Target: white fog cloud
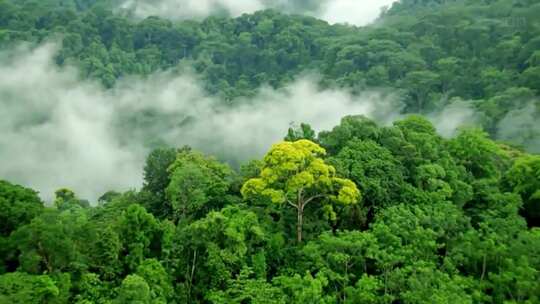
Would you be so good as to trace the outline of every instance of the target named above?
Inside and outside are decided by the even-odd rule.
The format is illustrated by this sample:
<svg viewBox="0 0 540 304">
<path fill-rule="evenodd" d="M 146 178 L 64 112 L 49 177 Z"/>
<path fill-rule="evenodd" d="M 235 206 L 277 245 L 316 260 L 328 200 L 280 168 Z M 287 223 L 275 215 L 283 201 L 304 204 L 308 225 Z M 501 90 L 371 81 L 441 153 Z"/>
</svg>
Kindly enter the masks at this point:
<svg viewBox="0 0 540 304">
<path fill-rule="evenodd" d="M 163 143 L 173 146 L 191 145 L 195 148 L 234 162 L 262 156 L 272 143 L 283 138 L 291 122 L 309 122 L 316 130 L 331 129 L 345 115 L 363 114 L 385 123 L 396 117 L 400 108 L 393 96 L 375 92 L 368 92 L 355 96 L 341 90 L 320 90 L 312 77 L 302 77 L 279 91 L 264 87 L 254 99 L 236 101 L 241 104 L 232 108 L 219 107 L 224 103 L 206 94 L 195 77 L 189 74 L 177 75 L 162 72 L 144 79 L 135 77 L 121 80 L 113 90 L 106 90 L 93 81 L 79 80 L 75 68 L 58 68 L 52 60 L 55 50 L 54 45 L 48 44 L 33 50 L 21 48 L 11 52 L 0 54 L 0 164 L 0 177 L 39 190 L 44 198 L 51 199 L 54 190 L 63 187 L 71 188 L 81 197 L 93 200 L 109 189 L 122 190 L 141 186 L 143 161 L 152 143 Z"/>
<path fill-rule="evenodd" d="M 538 121 L 538 117 L 540 110 L 540 102 L 537 100 L 531 100 L 526 105 L 521 108 L 515 109 L 506 114 L 504 118 L 498 123 L 496 136 L 500 140 L 522 146 L 528 151 L 532 153 L 540 153 L 540 125 Z"/>
<path fill-rule="evenodd" d="M 127 0 L 121 4 L 121 8 L 126 9 L 132 9 L 136 17 L 144 18 L 150 16 L 158 16 L 173 19 L 195 19 L 204 18 L 210 15 L 222 12 L 226 13 L 232 16 L 238 16 L 244 13 L 251 13 L 266 8 L 260 0 L 149 0 L 145 1 L 135 0 Z"/>
<path fill-rule="evenodd" d="M 346 23 L 360 26 L 368 24 L 374 21 L 378 17 L 381 12 L 381 8 L 385 6 L 390 6 L 396 0 L 373 0 L 369 1 L 357 0 L 335 0 L 326 2 L 321 9 L 319 14 L 316 16 L 331 23 Z"/>
<path fill-rule="evenodd" d="M 23 54 L 0 62 L 0 135 L 0 178 L 4 178 L 31 186 L 41 191 L 44 197 L 50 198 L 54 190 L 64 186 L 76 189 L 81 195 L 94 198 L 98 193 L 102 193 L 109 188 L 124 188 L 137 185 L 140 180 L 140 162 L 143 154 L 120 145 L 110 132 L 110 128 L 114 113 L 111 108 L 110 99 L 97 85 L 89 82 L 78 82 L 75 71 L 68 69 L 60 71 L 53 64 L 51 59 L 54 49 L 52 45 L 47 45 L 29 53 L 22 49 L 17 52 Z"/>
<path fill-rule="evenodd" d="M 428 119 L 433 123 L 440 135 L 447 138 L 453 137 L 458 129 L 465 126 L 478 126 L 478 121 L 479 119 L 478 114 L 469 102 L 461 100 L 454 100 L 441 110 L 427 115 Z"/>
<path fill-rule="evenodd" d="M 373 22 L 379 15 L 382 6 L 389 6 L 396 0 L 277 0 L 125 0 L 121 5 L 122 9 L 131 10 L 136 17 L 143 18 L 150 16 L 158 16 L 171 19 L 200 19 L 215 14 L 225 14 L 236 17 L 244 13 L 251 13 L 263 9 L 272 8 L 287 12 L 291 12 L 313 16 L 327 21 L 331 23 L 347 23 L 361 26 Z"/>
</svg>

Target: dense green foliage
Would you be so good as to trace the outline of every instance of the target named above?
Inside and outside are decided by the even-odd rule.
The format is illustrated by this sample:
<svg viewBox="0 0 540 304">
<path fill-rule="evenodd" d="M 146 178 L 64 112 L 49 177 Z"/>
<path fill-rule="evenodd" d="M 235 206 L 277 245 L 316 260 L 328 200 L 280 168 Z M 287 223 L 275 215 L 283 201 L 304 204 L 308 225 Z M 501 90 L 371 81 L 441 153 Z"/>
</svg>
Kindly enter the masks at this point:
<svg viewBox="0 0 540 304">
<path fill-rule="evenodd" d="M 53 204 L 44 204 L 35 191 L 0 179 L 0 303 L 68 303 L 89 304 L 152 303 L 374 303 L 540 303 L 540 157 L 492 139 L 495 135 L 516 145 L 532 144 L 531 151 L 540 151 L 539 141 L 540 45 L 540 1 L 530 0 L 403 0 L 384 12 L 377 24 L 369 27 L 334 25 L 308 17 L 286 15 L 270 10 L 234 18 L 210 17 L 202 21 L 170 21 L 154 17 L 139 21 L 111 10 L 116 1 L 90 0 L 0 1 L 0 46 L 6 49 L 23 41 L 39 43 L 51 38 L 62 41 L 56 59 L 58 65 L 73 64 L 80 67 L 81 77 L 97 79 L 111 89 L 119 78 L 134 74 L 145 75 L 161 70 L 178 71 L 190 66 L 203 78 L 207 91 L 233 103 L 240 96 L 252 96 L 262 84 L 280 88 L 305 71 L 319 72 L 321 87 L 344 87 L 356 94 L 367 88 L 398 90 L 408 112 L 430 113 L 459 100 L 481 113 L 484 129 L 464 128 L 452 139 L 443 138 L 425 117 L 413 114 L 384 127 L 363 116 L 345 116 L 337 127 L 316 134 L 307 123 L 293 128 L 259 160 L 253 160 L 237 170 L 189 147 L 157 149 L 150 153 L 143 168 L 144 183 L 140 191 L 107 192 L 96 202 L 88 202 L 69 189 L 59 189 Z M 499 125 L 518 122 L 519 130 L 502 134 Z"/>
<path fill-rule="evenodd" d="M 464 129 L 454 139 L 444 139 L 437 134 L 430 122 L 420 116 L 412 116 L 384 128 L 360 115 L 343 118 L 340 125 L 313 138 L 317 143 L 305 139 L 275 144 L 262 161 L 254 161 L 236 172 L 212 158 L 186 148 L 154 151 L 147 159 L 144 188 L 139 192 L 107 193 L 96 207 L 91 207 L 66 188 L 58 191 L 54 206 L 43 207 L 33 191 L 5 182 L 1 183 L 0 202 L 4 202 L 1 215 L 9 225 L 2 237 L 0 299 L 6 303 L 538 303 L 540 299 L 540 238 L 538 204 L 540 158 L 494 142 L 480 129 Z M 288 136 L 301 134 L 302 130 L 291 130 Z"/>
</svg>

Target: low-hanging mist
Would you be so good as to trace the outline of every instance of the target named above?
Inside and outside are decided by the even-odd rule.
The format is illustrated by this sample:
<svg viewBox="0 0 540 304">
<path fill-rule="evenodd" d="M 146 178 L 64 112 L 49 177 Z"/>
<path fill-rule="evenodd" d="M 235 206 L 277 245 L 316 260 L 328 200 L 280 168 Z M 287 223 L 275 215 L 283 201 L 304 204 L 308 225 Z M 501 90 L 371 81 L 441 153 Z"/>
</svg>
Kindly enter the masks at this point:
<svg viewBox="0 0 540 304">
<path fill-rule="evenodd" d="M 540 153 L 540 125 L 537 118 L 540 116 L 540 102 L 536 99 L 532 99 L 523 106 L 523 107 L 512 110 L 504 116 L 504 118 L 498 123 L 496 136 L 499 140 L 514 144 L 522 147 L 530 153 Z"/>
<path fill-rule="evenodd" d="M 264 9 L 275 9 L 283 12 L 307 15 L 319 18 L 332 23 L 347 23 L 355 25 L 365 25 L 375 20 L 379 15 L 383 6 L 389 6 L 396 0 L 370 0 L 366 1 L 350 0 L 294 0 L 290 1 L 282 0 L 123 0 L 120 6 L 123 10 L 131 11 L 135 17 L 144 18 L 150 16 L 158 16 L 171 19 L 198 19 L 218 14 L 219 15 L 238 16 L 244 13 L 251 13 Z"/>
<path fill-rule="evenodd" d="M 0 177 L 38 189 L 44 198 L 51 199 L 54 190 L 64 186 L 73 189 L 82 197 L 93 200 L 109 189 L 123 190 L 140 186 L 143 161 L 151 147 L 162 145 L 177 146 L 188 145 L 234 163 L 261 156 L 272 143 L 283 138 L 291 122 L 308 122 L 317 130 L 333 128 L 344 115 L 362 114 L 374 118 L 383 123 L 393 121 L 399 114 L 400 104 L 392 94 L 368 92 L 355 96 L 340 90 L 320 90 L 314 77 L 302 77 L 281 90 L 262 88 L 255 98 L 235 101 L 235 107 L 223 107 L 224 102 L 205 93 L 196 77 L 188 73 L 177 75 L 166 72 L 158 73 L 145 78 L 127 78 L 120 81 L 114 89 L 107 90 L 94 82 L 80 79 L 76 68 L 56 66 L 53 60 L 56 48 L 54 44 L 46 44 L 32 50 L 24 47 L 0 54 L 0 151 Z"/>
</svg>

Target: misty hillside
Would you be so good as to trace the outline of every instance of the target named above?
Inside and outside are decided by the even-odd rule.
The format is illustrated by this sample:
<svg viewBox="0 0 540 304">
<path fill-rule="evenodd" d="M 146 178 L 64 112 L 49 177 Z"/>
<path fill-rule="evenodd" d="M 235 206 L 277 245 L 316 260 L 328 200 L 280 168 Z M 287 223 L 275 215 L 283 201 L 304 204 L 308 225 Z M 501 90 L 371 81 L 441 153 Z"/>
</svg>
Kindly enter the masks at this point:
<svg viewBox="0 0 540 304">
<path fill-rule="evenodd" d="M 245 304 L 325 303 L 366 304 L 540 303 L 540 87 L 540 0 L 321 0 L 0 0 L 0 304 L 25 303 L 129 304 L 180 303 Z"/>
</svg>

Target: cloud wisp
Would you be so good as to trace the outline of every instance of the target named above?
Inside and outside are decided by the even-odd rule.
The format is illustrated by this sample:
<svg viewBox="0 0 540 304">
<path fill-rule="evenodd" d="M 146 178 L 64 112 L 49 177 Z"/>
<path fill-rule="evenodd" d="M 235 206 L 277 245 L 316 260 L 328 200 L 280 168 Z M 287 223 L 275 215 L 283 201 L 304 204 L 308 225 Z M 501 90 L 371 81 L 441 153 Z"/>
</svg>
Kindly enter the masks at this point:
<svg viewBox="0 0 540 304">
<path fill-rule="evenodd" d="M 396 0 L 288 0 L 173 0 L 126 0 L 121 3 L 120 8 L 131 12 L 135 17 L 144 18 L 151 16 L 158 16 L 174 20 L 191 19 L 201 19 L 213 15 L 224 15 L 236 17 L 246 13 L 252 13 L 259 10 L 268 9 L 275 9 L 283 12 L 307 15 L 319 18 L 332 23 L 346 23 L 361 26 L 371 23 L 378 17 L 383 6 L 389 6 Z"/>
<path fill-rule="evenodd" d="M 540 153 L 540 125 L 538 122 L 538 118 L 540 115 L 540 102 L 536 99 L 532 99 L 523 106 L 523 107 L 512 110 L 506 114 L 504 118 L 500 120 L 497 126 L 497 138 L 502 141 L 511 143 L 522 147 L 529 152 L 534 153 Z"/>
<path fill-rule="evenodd" d="M 441 136 L 448 138 L 455 136 L 459 128 L 464 127 L 478 127 L 480 124 L 480 118 L 477 112 L 473 107 L 471 103 L 460 99 L 457 99 L 452 101 L 440 110 L 428 114 L 427 117 L 434 125 Z"/>
</svg>

